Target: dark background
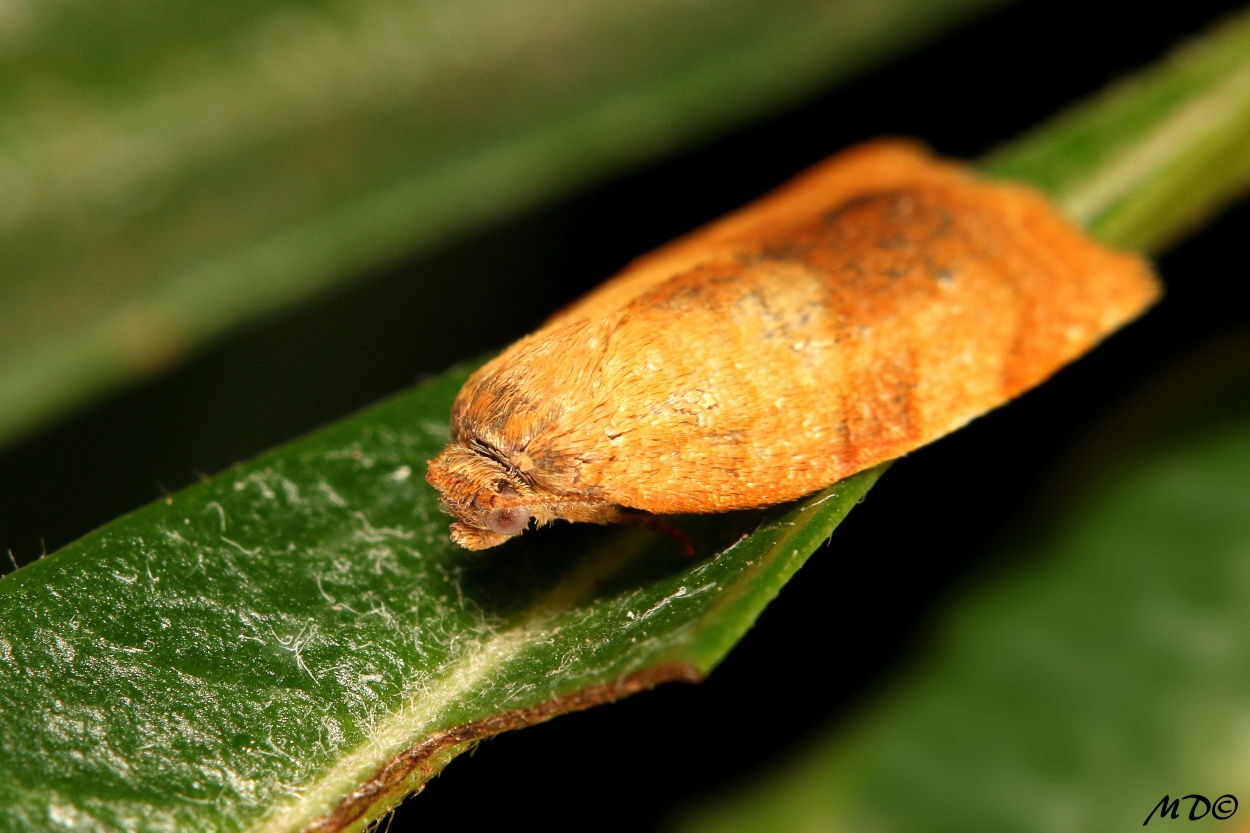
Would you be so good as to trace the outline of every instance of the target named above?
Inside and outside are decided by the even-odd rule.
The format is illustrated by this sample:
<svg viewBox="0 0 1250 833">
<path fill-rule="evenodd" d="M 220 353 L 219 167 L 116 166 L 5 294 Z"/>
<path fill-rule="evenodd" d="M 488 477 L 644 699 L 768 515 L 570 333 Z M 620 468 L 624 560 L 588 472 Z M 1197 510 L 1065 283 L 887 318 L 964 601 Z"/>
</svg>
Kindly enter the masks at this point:
<svg viewBox="0 0 1250 833">
<path fill-rule="evenodd" d="M 161 378 L 115 397 L 0 455 L 0 565 L 7 549 L 23 564 L 172 489 L 330 421 L 461 360 L 504 346 L 634 257 L 755 197 L 797 171 L 850 143 L 881 134 L 917 135 L 948 155 L 973 158 L 1151 59 L 1237 6 L 1226 2 L 1189 2 L 1162 6 L 1033 0 L 999 11 L 921 51 L 789 112 L 554 205 L 363 278 L 358 283 L 237 333 Z M 461 758 L 397 813 L 394 826 L 501 823 L 550 831 L 650 827 L 692 797 L 735 788 L 821 729 L 850 719 L 925 640 L 941 604 L 973 577 L 1006 568 L 1010 559 L 992 546 L 1019 525 L 1046 474 L 1098 421 L 1159 373 L 1223 334 L 1250 331 L 1250 309 L 1240 301 L 1250 209 L 1243 204 L 1158 261 L 1169 292 L 1160 307 L 1037 391 L 897 464 L 810 562 L 711 678 L 698 687 L 670 686 L 617 704 L 488 741 L 471 757 Z M 589 818 L 577 811 L 582 803 L 604 808 Z"/>
</svg>

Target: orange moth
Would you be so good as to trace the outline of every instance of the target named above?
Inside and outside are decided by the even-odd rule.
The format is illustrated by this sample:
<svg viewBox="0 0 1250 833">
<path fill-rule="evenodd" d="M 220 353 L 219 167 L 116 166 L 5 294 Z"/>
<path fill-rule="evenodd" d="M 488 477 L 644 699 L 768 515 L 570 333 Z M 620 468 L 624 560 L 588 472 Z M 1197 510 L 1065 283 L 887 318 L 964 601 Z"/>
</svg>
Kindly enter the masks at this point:
<svg viewBox="0 0 1250 833">
<path fill-rule="evenodd" d="M 430 464 L 427 477 L 452 515 L 451 539 L 470 549 L 486 548 L 553 519 L 606 523 L 659 514 L 720 512 L 789 501 L 930 442 L 1039 383 L 1151 305 L 1161 291 L 1146 262 L 1093 242 L 1030 187 L 984 180 L 964 165 L 936 158 L 913 142 L 880 139 L 834 155 L 760 200 L 637 261 L 474 373 L 454 400 L 450 445 Z"/>
</svg>

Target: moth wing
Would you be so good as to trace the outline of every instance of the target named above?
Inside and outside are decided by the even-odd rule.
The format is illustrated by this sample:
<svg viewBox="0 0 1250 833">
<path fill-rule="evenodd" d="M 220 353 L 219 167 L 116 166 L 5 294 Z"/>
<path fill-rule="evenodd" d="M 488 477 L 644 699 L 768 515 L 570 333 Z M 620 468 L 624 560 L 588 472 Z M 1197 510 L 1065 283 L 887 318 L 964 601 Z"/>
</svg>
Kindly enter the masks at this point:
<svg viewBox="0 0 1250 833">
<path fill-rule="evenodd" d="M 910 145 L 883 143 L 837 157 L 765 200 L 640 262 L 552 322 L 587 315 L 607 323 L 594 405 L 558 438 L 581 468 L 578 477 L 614 503 L 659 513 L 718 511 L 787 501 L 930 442 L 1042 381 L 1157 298 L 1159 287 L 1142 260 L 1100 247 L 1062 218 L 1043 198 L 1026 188 L 984 182 L 957 165 L 933 160 Z"/>
</svg>

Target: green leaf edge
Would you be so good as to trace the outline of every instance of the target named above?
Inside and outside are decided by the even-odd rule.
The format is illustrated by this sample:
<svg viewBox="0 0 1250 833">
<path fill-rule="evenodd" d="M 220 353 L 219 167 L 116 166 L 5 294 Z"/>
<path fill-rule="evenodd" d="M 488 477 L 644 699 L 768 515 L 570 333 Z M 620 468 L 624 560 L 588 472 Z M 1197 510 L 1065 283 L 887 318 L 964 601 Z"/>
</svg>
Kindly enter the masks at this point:
<svg viewBox="0 0 1250 833">
<path fill-rule="evenodd" d="M 858 501 L 880 474 L 880 470 L 856 476 L 789 510 L 783 527 L 774 527 L 768 549 L 770 563 L 776 565 L 768 574 L 767 596 L 770 600 L 816 546 L 830 534 L 854 502 L 846 502 L 853 495 Z M 1213 132 L 1192 134 L 1189 142 L 1177 147 L 1158 164 L 1154 175 L 1137 179 L 1132 193 L 1115 201 L 1105 212 L 1095 212 L 1094 228 L 1104 227 L 1103 238 L 1129 234 L 1126 227 L 1147 238 L 1174 233 L 1174 221 L 1150 222 L 1139 219 L 1117 225 L 1106 217 L 1133 217 L 1133 195 L 1151 193 L 1153 203 L 1160 204 L 1158 192 L 1178 187 L 1178 172 L 1229 146 L 1226 123 Z M 1152 85 L 1172 80 L 1166 64 L 1134 83 L 1114 90 L 1107 100 L 1123 106 L 1137 104 L 1152 112 L 1153 121 L 1138 136 L 1152 137 L 1152 130 L 1164 130 L 1172 109 L 1158 107 L 1151 95 Z M 716 609 L 725 618 L 714 646 L 699 650 L 692 663 L 702 674 L 711 669 L 754 620 L 766 602 L 734 617 L 734 606 L 725 602 Z M 393 805 L 403 791 L 416 786 L 464 747 L 462 743 L 447 747 L 430 759 L 431 767 L 415 777 L 398 782 L 353 821 L 340 817 L 335 825 L 363 825 Z M 1231 195 L 1225 179 L 1218 182 L 1206 180 L 1195 189 L 1192 182 L 1182 183 L 1189 193 L 1188 205 L 1200 204 L 1208 214 Z M 1218 55 L 1231 44 L 1244 44 L 1244 19 L 1239 27 L 1235 21 L 1205 43 L 1192 48 L 1191 54 Z M 0 594 L 23 581 L 36 580 L 41 571 L 66 556 L 57 554 L 0 583 Z M 996 174 L 1011 167 L 1010 151 L 991 160 L 985 167 Z M 1111 151 L 1132 153 L 1135 142 L 1111 141 L 1102 143 Z M 1205 77 L 1192 91 L 1196 96 L 1208 91 L 1219 78 Z M 61 553 L 87 548 L 93 536 L 89 536 Z M 299 446 L 298 442 L 259 459 L 256 464 Z M 1044 145 L 1048 135 L 1044 130 L 1031 140 Z M 446 384 L 449 375 L 430 384 Z M 1055 189 L 1054 180 L 1041 183 Z M 1029 178 L 1017 169 L 1016 178 Z M 235 472 L 229 472 L 218 477 L 231 477 Z M 126 519 L 148 511 L 140 510 Z M 429 385 L 407 395 L 417 394 Z M 1060 126 L 1070 128 L 1072 121 Z"/>
</svg>

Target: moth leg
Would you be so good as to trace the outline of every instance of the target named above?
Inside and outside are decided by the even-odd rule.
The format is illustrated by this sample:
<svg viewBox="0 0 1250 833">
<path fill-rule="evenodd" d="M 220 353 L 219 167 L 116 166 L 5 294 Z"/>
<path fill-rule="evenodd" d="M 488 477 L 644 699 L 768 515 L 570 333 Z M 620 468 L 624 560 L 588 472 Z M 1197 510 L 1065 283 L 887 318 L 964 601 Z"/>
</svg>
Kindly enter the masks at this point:
<svg viewBox="0 0 1250 833">
<path fill-rule="evenodd" d="M 622 523 L 642 526 L 664 535 L 674 541 L 682 551 L 683 555 L 688 558 L 692 558 L 696 555 L 696 551 L 689 537 L 682 531 L 658 516 L 638 510 L 621 509 L 616 521 Z"/>
</svg>

